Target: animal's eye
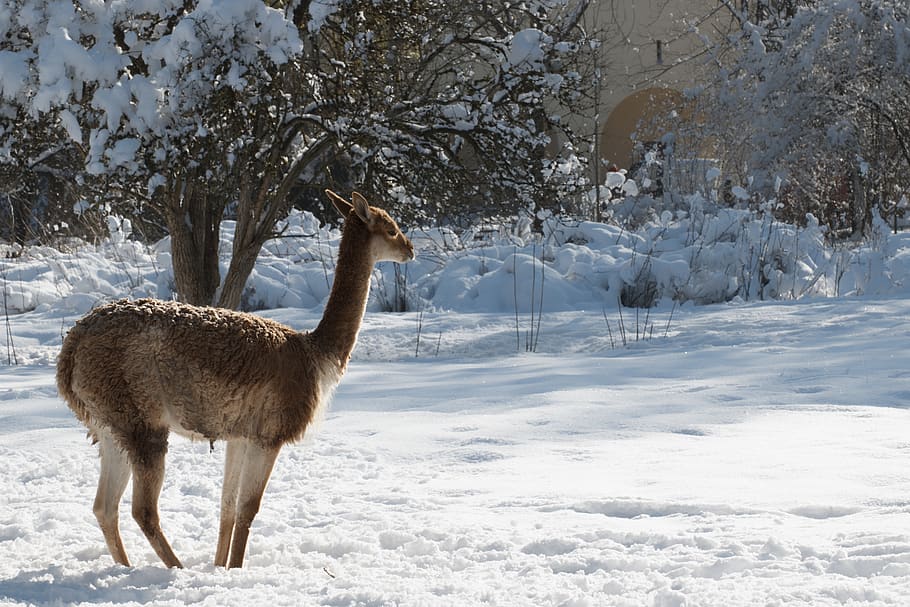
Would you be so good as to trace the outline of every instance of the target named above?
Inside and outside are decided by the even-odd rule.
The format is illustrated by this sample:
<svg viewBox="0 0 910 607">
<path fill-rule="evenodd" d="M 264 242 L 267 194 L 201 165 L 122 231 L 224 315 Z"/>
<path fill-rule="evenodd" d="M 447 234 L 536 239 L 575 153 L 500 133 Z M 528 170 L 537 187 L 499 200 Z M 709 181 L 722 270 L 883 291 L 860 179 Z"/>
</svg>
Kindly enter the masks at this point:
<svg viewBox="0 0 910 607">
<path fill-rule="evenodd" d="M 388 236 L 393 238 L 397 236 L 397 230 L 393 229 L 389 229 L 387 232 Z"/>
</svg>

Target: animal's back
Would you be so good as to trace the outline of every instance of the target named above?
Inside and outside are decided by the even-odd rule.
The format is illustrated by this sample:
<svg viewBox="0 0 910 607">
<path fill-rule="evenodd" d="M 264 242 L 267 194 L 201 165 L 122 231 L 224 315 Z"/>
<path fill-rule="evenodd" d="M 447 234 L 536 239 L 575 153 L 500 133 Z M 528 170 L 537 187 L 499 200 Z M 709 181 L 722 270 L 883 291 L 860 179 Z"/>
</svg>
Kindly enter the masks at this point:
<svg viewBox="0 0 910 607">
<path fill-rule="evenodd" d="M 253 435 L 263 442 L 295 439 L 307 426 L 320 399 L 306 386 L 318 384 L 321 370 L 307 337 L 279 323 L 248 314 L 156 300 L 120 301 L 97 308 L 77 323 L 66 337 L 59 357 L 57 379 L 60 392 L 78 418 L 90 428 L 109 427 L 125 445 L 151 429 L 169 427 L 186 434 L 213 439 Z"/>
</svg>

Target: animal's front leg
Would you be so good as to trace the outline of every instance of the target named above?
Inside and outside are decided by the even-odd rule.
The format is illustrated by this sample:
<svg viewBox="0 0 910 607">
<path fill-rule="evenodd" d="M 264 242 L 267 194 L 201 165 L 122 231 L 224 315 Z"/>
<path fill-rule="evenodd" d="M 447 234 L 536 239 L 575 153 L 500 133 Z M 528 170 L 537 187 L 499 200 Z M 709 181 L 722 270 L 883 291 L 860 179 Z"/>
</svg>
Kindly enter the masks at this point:
<svg viewBox="0 0 910 607">
<path fill-rule="evenodd" d="M 218 541 L 215 556 L 215 566 L 226 567 L 236 518 L 238 489 L 248 442 L 242 439 L 228 441 L 226 450 L 225 463 L 225 470 L 222 491 Z"/>
<path fill-rule="evenodd" d="M 248 443 L 245 453 L 237 498 L 237 510 L 230 552 L 229 568 L 242 567 L 250 526 L 258 511 L 261 503 L 262 497 L 279 451 L 280 447 L 267 448 L 253 443 Z"/>
</svg>

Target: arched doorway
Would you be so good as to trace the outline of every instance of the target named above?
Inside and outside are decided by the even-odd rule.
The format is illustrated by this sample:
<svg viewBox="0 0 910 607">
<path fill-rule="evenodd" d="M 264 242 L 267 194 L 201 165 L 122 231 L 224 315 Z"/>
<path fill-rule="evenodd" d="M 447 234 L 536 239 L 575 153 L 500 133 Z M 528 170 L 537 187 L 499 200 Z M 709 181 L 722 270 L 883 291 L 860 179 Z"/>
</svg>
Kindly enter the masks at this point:
<svg viewBox="0 0 910 607">
<path fill-rule="evenodd" d="M 620 168 L 629 169 L 639 159 L 634 156 L 634 143 L 655 144 L 661 141 L 665 134 L 673 130 L 673 121 L 685 113 L 685 97 L 675 89 L 654 87 L 635 92 L 626 97 L 613 108 L 602 128 L 599 154 L 601 159 Z"/>
</svg>

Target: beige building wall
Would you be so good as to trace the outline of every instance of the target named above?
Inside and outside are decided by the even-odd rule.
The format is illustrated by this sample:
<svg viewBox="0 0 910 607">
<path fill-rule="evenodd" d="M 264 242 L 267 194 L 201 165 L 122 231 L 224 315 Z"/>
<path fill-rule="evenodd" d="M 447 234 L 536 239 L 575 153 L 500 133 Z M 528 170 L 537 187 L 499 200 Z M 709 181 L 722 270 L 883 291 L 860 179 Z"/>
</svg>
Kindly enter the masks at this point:
<svg viewBox="0 0 910 607">
<path fill-rule="evenodd" d="M 644 144 L 660 141 L 664 134 L 675 130 L 677 121 L 693 119 L 683 94 L 685 90 L 705 82 L 711 66 L 702 36 L 714 37 L 731 28 L 730 14 L 715 0 L 595 0 L 588 11 L 586 27 L 593 31 L 600 31 L 603 44 L 600 55 L 601 69 L 599 104 L 591 121 L 582 128 L 593 134 L 596 130 L 595 145 L 604 165 L 627 169 L 640 160 L 634 146 L 636 142 Z"/>
</svg>

